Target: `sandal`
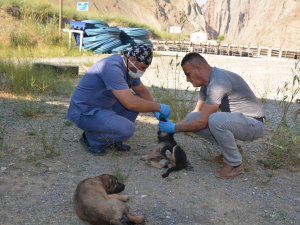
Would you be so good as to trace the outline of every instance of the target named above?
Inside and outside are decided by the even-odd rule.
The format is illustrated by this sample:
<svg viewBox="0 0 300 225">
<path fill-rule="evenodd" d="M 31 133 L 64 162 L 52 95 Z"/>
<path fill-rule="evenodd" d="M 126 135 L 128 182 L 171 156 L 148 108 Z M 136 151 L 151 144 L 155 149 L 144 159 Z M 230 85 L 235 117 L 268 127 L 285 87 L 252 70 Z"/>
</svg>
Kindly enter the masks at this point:
<svg viewBox="0 0 300 225">
<path fill-rule="evenodd" d="M 234 166 L 234 167 L 227 164 L 226 163 L 222 169 L 217 171 L 215 174 L 216 177 L 222 179 L 230 179 L 235 177 L 243 173 L 244 173 L 244 168 L 242 164 L 241 164 L 238 166 Z"/>
</svg>

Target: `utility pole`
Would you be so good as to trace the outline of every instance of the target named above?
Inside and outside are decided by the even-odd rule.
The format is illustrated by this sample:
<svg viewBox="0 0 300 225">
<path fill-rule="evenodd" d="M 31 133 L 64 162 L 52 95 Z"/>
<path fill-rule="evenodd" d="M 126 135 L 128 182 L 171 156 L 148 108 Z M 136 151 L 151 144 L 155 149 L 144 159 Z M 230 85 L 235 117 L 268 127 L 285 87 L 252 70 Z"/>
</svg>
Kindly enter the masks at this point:
<svg viewBox="0 0 300 225">
<path fill-rule="evenodd" d="M 59 38 L 61 38 L 62 34 L 61 35 L 62 25 L 62 12 L 63 8 L 62 10 L 63 6 L 63 0 L 59 0 L 60 2 L 59 6 L 60 4 L 59 11 Z"/>
</svg>

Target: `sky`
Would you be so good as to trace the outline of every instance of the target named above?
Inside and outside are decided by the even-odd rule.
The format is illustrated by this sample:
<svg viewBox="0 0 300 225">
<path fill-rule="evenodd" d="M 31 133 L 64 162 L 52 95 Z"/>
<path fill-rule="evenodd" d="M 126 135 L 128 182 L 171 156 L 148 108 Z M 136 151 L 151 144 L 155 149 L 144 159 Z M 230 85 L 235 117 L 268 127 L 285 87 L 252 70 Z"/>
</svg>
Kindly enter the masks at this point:
<svg viewBox="0 0 300 225">
<path fill-rule="evenodd" d="M 204 4 L 207 0 L 196 0 L 200 6 L 201 5 Z"/>
</svg>

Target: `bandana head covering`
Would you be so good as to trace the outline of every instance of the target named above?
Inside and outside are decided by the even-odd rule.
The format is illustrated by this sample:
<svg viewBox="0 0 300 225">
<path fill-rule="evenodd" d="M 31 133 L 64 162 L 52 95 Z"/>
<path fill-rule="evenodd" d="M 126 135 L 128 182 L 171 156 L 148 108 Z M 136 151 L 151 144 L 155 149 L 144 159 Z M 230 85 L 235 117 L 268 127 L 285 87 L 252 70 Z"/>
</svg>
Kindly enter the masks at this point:
<svg viewBox="0 0 300 225">
<path fill-rule="evenodd" d="M 152 48 L 148 47 L 148 46 L 143 44 L 139 44 L 139 45 L 134 46 L 131 48 L 125 51 L 124 50 L 124 55 L 128 57 L 131 56 L 135 57 L 136 58 L 138 62 L 143 63 L 147 65 L 150 65 L 152 61 L 153 55 L 153 53 Z"/>
</svg>

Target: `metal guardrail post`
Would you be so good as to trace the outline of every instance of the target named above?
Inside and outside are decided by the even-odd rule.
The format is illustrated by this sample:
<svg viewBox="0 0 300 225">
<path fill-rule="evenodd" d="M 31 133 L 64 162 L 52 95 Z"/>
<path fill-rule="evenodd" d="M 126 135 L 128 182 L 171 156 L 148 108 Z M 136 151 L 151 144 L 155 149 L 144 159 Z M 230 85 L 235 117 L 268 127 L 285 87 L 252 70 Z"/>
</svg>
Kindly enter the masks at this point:
<svg viewBox="0 0 300 225">
<path fill-rule="evenodd" d="M 268 48 L 268 50 L 267 57 L 270 58 L 271 58 L 272 54 L 272 48 Z"/>
<path fill-rule="evenodd" d="M 282 58 L 282 48 L 281 50 L 280 48 L 278 57 L 281 58 Z"/>
</svg>

